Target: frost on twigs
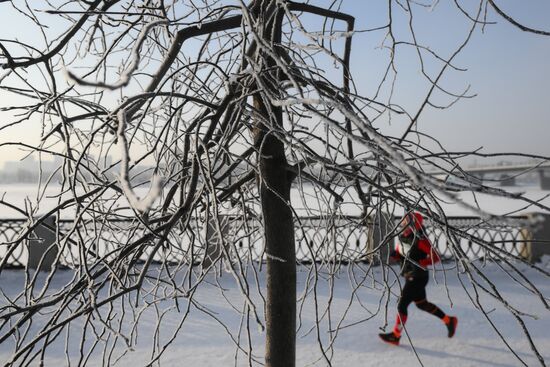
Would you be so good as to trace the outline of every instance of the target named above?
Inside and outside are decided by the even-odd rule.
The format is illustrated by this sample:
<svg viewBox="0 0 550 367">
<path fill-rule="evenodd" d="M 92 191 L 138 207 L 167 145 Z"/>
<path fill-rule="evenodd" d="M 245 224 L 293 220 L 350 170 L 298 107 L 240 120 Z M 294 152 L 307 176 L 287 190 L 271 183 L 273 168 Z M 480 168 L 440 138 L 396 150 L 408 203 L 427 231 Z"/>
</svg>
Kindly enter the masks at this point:
<svg viewBox="0 0 550 367">
<path fill-rule="evenodd" d="M 127 122 L 125 109 L 121 109 L 117 114 L 118 120 L 117 138 L 121 156 L 121 164 L 120 181 L 123 192 L 132 208 L 142 214 L 148 213 L 156 199 L 159 197 L 162 189 L 162 180 L 160 176 L 154 174 L 151 180 L 151 185 L 150 189 L 145 197 L 141 199 L 136 195 L 131 185 L 129 175 L 129 163 L 130 161 L 128 145 L 125 132 Z"/>
<path fill-rule="evenodd" d="M 167 20 L 159 20 L 150 23 L 144 26 L 135 42 L 134 46 L 131 52 L 131 56 L 132 60 L 129 66 L 121 74 L 118 81 L 112 84 L 99 81 L 88 81 L 80 78 L 70 71 L 65 68 L 66 78 L 77 84 L 85 86 L 97 87 L 112 90 L 116 90 L 128 85 L 134 72 L 137 70 L 141 59 L 140 53 L 141 47 L 145 40 L 150 30 L 157 26 L 170 24 Z"/>
<path fill-rule="evenodd" d="M 0 83 L 12 73 L 12 70 L 8 70 L 7 72 L 1 75 L 0 76 Z"/>
</svg>

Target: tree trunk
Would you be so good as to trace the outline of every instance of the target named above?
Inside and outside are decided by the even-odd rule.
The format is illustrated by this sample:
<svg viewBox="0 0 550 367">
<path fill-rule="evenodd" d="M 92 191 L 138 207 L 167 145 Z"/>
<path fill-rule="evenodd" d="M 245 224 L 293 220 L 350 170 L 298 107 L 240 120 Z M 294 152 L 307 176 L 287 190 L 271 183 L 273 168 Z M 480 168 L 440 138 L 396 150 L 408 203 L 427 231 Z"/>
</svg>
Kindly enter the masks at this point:
<svg viewBox="0 0 550 367">
<path fill-rule="evenodd" d="M 254 105 L 260 117 L 256 123 L 254 134 L 255 143 L 259 150 L 258 160 L 259 164 L 259 184 L 265 233 L 265 242 L 267 261 L 266 345 L 265 362 L 267 367 L 295 367 L 296 294 L 296 266 L 293 218 L 290 206 L 290 187 L 291 181 L 283 144 L 273 132 L 273 127 L 282 127 L 282 109 L 271 104 L 265 95 L 258 93 L 254 98 Z M 280 43 L 281 35 L 282 12 L 277 6 L 275 0 L 259 0 L 253 8 L 253 13 L 259 21 L 260 29 L 257 30 L 262 38 L 271 45 L 276 53 L 276 45 Z M 262 67 L 262 83 L 268 87 L 273 95 L 279 95 L 277 90 L 283 77 L 275 67 L 275 62 L 270 55 L 259 51 L 257 61 Z M 266 78 L 268 71 L 270 77 Z"/>
</svg>

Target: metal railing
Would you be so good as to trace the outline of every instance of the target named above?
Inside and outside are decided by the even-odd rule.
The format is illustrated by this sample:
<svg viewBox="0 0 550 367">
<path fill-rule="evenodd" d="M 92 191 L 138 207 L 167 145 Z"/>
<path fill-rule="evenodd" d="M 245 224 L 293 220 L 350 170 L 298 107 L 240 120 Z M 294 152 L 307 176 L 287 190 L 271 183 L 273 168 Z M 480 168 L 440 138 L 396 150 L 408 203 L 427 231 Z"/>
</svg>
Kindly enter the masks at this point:
<svg viewBox="0 0 550 367">
<path fill-rule="evenodd" d="M 396 225 L 396 218 L 390 218 L 384 226 L 367 223 L 360 217 L 345 216 L 332 218 L 312 217 L 300 217 L 296 219 L 296 229 L 295 233 L 297 261 L 301 263 L 320 262 L 354 262 L 372 260 L 372 253 L 387 251 L 394 245 L 394 237 L 391 231 Z M 264 250 L 261 225 L 258 221 L 241 219 L 237 217 L 227 217 L 221 221 L 223 242 L 213 227 L 194 219 L 185 229 L 178 227 L 171 231 L 164 245 L 154 255 L 155 261 L 198 263 L 221 256 L 259 261 L 269 256 Z M 497 260 L 504 256 L 524 256 L 531 229 L 531 221 L 526 217 L 516 217 L 511 221 L 485 222 L 475 217 L 449 217 L 447 226 L 438 226 L 427 223 L 426 230 L 428 237 L 443 259 L 457 257 Z M 135 220 L 117 220 L 106 223 L 80 222 L 76 225 L 73 220 L 58 220 L 50 231 L 55 234 L 56 244 L 60 251 L 60 264 L 68 266 L 77 266 L 86 260 L 102 258 L 108 259 L 116 256 L 122 247 L 135 241 L 151 231 Z M 5 219 L 0 221 L 0 260 L 4 257 L 8 250 L 28 229 L 29 224 L 27 220 Z M 28 260 L 28 250 L 29 240 L 37 240 L 36 235 L 32 233 L 16 247 L 7 260 L 7 265 L 11 267 L 24 267 Z M 146 243 L 139 257 L 146 258 L 153 247 Z"/>
</svg>

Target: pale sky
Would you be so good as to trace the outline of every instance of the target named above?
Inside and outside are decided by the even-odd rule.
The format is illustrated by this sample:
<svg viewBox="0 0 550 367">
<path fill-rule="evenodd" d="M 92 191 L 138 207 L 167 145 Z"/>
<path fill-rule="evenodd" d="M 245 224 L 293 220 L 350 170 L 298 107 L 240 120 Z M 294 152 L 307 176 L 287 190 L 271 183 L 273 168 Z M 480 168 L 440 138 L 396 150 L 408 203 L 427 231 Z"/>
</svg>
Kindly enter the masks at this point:
<svg viewBox="0 0 550 367">
<path fill-rule="evenodd" d="M 444 86 L 454 86 L 453 92 L 461 92 L 470 84 L 470 93 L 478 94 L 475 98 L 462 100 L 447 110 L 428 109 L 420 119 L 419 128 L 432 134 L 450 150 L 467 150 L 483 147 L 485 152 L 521 152 L 550 156 L 550 37 L 523 32 L 511 25 L 490 9 L 488 20 L 498 22 L 486 27 L 483 33 L 479 30 L 457 59 L 456 66 L 469 69 L 465 73 L 450 72 L 444 79 Z M 435 52 L 441 50 L 443 55 L 449 42 L 455 48 L 464 37 L 467 24 L 454 6 L 453 1 L 439 1 L 432 12 L 416 12 L 414 20 L 419 42 L 430 45 Z M 527 1 L 495 1 L 517 20 L 528 26 L 550 31 L 550 1 L 531 0 Z M 417 90 L 426 90 L 407 75 L 397 88 L 402 100 L 414 101 Z M 365 2 L 350 1 L 349 5 L 359 24 L 368 23 L 369 15 L 364 14 Z M 369 58 L 355 57 L 355 69 L 369 68 Z M 369 48 L 356 47 L 354 51 L 368 55 Z M 417 67 L 410 74 L 418 71 L 418 65 L 403 65 L 404 71 L 409 67 Z M 476 1 L 458 1 L 462 4 L 475 5 Z M 435 101 L 450 101 L 447 97 Z M 381 24 L 368 24 L 367 28 Z M 411 60 L 415 57 L 411 52 Z"/>
<path fill-rule="evenodd" d="M 449 72 L 443 80 L 443 84 L 458 94 L 470 85 L 470 93 L 478 94 L 475 98 L 462 100 L 447 110 L 428 109 L 419 120 L 419 129 L 436 137 L 450 150 L 470 150 L 483 147 L 485 152 L 521 152 L 550 156 L 549 132 L 550 120 L 550 38 L 524 32 L 512 26 L 489 8 L 488 20 L 498 23 L 485 26 L 483 34 L 479 28 L 470 43 L 456 60 L 455 65 L 469 70 L 463 73 Z M 447 57 L 465 36 L 468 24 L 450 0 L 433 1 L 423 0 L 424 3 L 437 5 L 430 10 L 416 10 L 414 18 L 417 41 Z M 371 96 L 384 69 L 382 43 L 384 32 L 356 33 L 353 40 L 352 69 L 359 91 L 366 96 Z M 416 54 L 405 47 L 399 49 L 398 78 L 393 101 L 414 110 L 427 86 L 422 84 Z M 550 31 L 550 2 L 541 0 L 519 1 L 497 1 L 498 4 L 517 20 L 528 26 Z M 356 16 L 356 30 L 364 30 L 384 25 L 387 19 L 387 0 L 371 0 L 367 1 L 345 0 L 341 9 Z M 14 12 L 6 11 L 9 3 L 0 3 L 0 39 L 30 39 L 36 35 L 26 33 L 25 23 Z M 34 120 L 17 127 L 0 130 L 0 143 L 10 140 L 29 141 L 39 136 L 41 127 Z M 396 11 L 394 19 L 396 35 L 407 39 L 408 18 Z M 24 154 L 12 147 L 0 147 L 0 166 L 4 161 L 20 159 Z M 382 120 L 376 123 L 378 127 L 391 134 L 400 132 L 403 126 L 396 120 L 391 123 Z M 9 105 L 13 97 L 0 90 L 0 109 Z M 10 114 L 0 110 L 0 127 L 5 125 L 6 119 L 11 120 Z M 435 102 L 448 103 L 450 99 L 439 94 L 434 97 Z M 311 1 L 320 6 L 328 1 Z M 461 1 L 470 7 L 475 1 Z M 51 32 L 56 33 L 55 22 Z"/>
</svg>

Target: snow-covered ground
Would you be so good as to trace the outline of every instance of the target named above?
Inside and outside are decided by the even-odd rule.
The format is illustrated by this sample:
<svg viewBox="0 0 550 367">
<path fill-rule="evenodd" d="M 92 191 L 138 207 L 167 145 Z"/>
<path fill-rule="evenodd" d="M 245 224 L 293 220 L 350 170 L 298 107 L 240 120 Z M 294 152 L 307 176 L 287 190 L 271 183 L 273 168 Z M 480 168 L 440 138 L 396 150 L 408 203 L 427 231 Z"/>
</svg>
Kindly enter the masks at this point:
<svg viewBox="0 0 550 367">
<path fill-rule="evenodd" d="M 475 216 L 479 214 L 472 208 L 478 208 L 491 214 L 502 215 L 524 215 L 530 213 L 550 213 L 549 211 L 533 202 L 539 203 L 546 208 L 550 207 L 550 191 L 542 190 L 536 186 L 495 187 L 513 194 L 521 193 L 527 200 L 502 197 L 486 194 L 474 194 L 470 192 L 456 192 L 453 200 L 438 194 L 439 204 L 448 216 Z M 60 187 L 54 185 L 48 186 L 43 195 L 37 196 L 37 186 L 30 184 L 5 184 L 0 186 L 0 198 L 22 209 L 29 208 L 29 204 L 36 209 L 38 196 L 40 200 L 36 211 L 37 215 L 42 214 L 55 207 L 59 202 Z M 326 211 L 326 207 L 333 207 L 334 201 L 333 197 L 322 189 L 315 189 L 310 185 L 304 185 L 301 189 L 293 188 L 291 192 L 291 204 L 298 215 L 317 215 Z M 353 188 L 351 187 L 346 189 L 337 187 L 336 191 L 344 197 L 344 202 L 340 206 L 342 213 L 349 215 L 358 215 L 362 212 L 362 208 Z M 16 211 L 0 204 L 0 218 L 20 218 L 22 215 Z M 112 209 L 129 206 L 125 199 L 119 199 Z M 65 218 L 72 218 L 75 210 L 69 209 L 60 214 Z M 141 197 L 147 193 L 148 188 L 136 188 L 137 195 Z M 71 193 L 65 193 L 61 196 L 64 200 L 71 197 Z M 401 215 L 401 211 L 398 207 L 393 215 Z M 394 209 L 386 207 L 386 211 Z M 132 214 L 128 210 L 126 214 Z"/>
<path fill-rule="evenodd" d="M 318 304 L 317 313 L 322 316 L 330 300 L 331 322 L 325 314 L 322 318 L 319 331 L 315 330 L 316 311 L 309 268 L 299 266 L 298 283 L 299 296 L 308 288 L 308 296 L 301 310 L 297 344 L 297 366 L 326 366 L 317 339 L 321 339 L 326 347 L 332 331 L 339 330 L 332 349 L 327 352 L 334 366 L 432 366 L 436 367 L 465 366 L 535 366 L 540 365 L 518 323 L 504 306 L 480 291 L 480 300 L 490 319 L 523 363 L 513 355 L 483 314 L 474 307 L 469 297 L 476 297 L 467 275 L 458 275 L 452 264 L 446 264 L 446 281 L 441 270 L 436 272 L 428 287 L 428 299 L 459 318 L 458 331 L 453 339 L 446 338 L 446 329 L 438 319 L 411 306 L 407 326 L 410 342 L 406 336 L 399 347 L 383 344 L 377 337 L 386 316 L 384 309 L 386 291 L 382 285 L 382 269 L 377 267 L 360 287 L 351 286 L 363 280 L 366 267 L 342 267 L 335 275 L 332 294 L 322 272 L 316 288 Z M 161 366 L 248 366 L 245 353 L 237 353 L 228 331 L 236 338 L 241 338 L 243 349 L 248 350 L 246 334 L 241 328 L 241 316 L 238 311 L 243 309 L 244 302 L 233 277 L 227 272 L 218 277 L 211 276 L 198 289 L 194 297 L 195 302 L 180 331 L 161 359 Z M 515 282 L 496 264 L 487 264 L 482 270 L 508 302 L 530 316 L 521 316 L 547 364 L 550 360 L 550 312 L 537 297 Z M 147 365 L 151 354 L 154 327 L 157 323 L 157 316 L 152 307 L 143 312 L 136 345 L 122 357 L 116 365 L 137 367 Z M 161 340 L 166 341 L 183 316 L 189 300 L 180 297 L 180 313 L 173 309 L 161 319 Z M 6 270 L 0 276 L 0 287 L 3 293 L 13 295 L 20 291 L 24 280 L 24 271 Z M 66 366 L 65 334 L 47 350 L 44 366 Z M 545 275 L 524 265 L 519 265 L 520 270 L 550 301 L 550 283 Z M 255 359 L 262 361 L 264 335 L 251 318 L 250 329 Z M 79 336 L 84 322 L 78 321 L 72 326 L 68 352 L 73 361 L 80 354 Z M 388 306 L 388 329 L 393 326 L 398 285 L 394 283 Z M 73 271 L 60 271 L 54 280 L 54 288 L 60 288 L 72 278 Z M 8 340 L 0 345 L 0 361 L 6 363 L 14 345 Z M 86 366 L 101 365 L 101 351 L 97 351 Z M 550 271 L 550 257 L 545 257 L 540 265 L 546 272 Z M 263 307 L 258 293 L 253 290 L 252 298 L 261 311 Z M 174 303 L 160 302 L 158 312 L 165 310 Z M 259 272 L 259 289 L 264 289 L 264 272 Z M 45 323 L 49 316 L 41 316 L 35 324 Z M 255 278 L 251 274 L 248 279 L 254 290 Z M 227 331 L 220 323 L 226 324 Z M 355 297 L 351 296 L 355 287 Z"/>
<path fill-rule="evenodd" d="M 550 191 L 541 189 L 536 186 L 516 186 L 512 187 L 494 187 L 495 189 L 507 191 L 508 195 L 498 194 L 474 193 L 466 191 L 456 192 L 449 192 L 447 197 L 441 193 L 434 192 L 438 204 L 447 216 L 479 216 L 479 211 L 495 215 L 524 215 L 532 213 L 543 213 L 550 214 L 550 195 Z M 333 205 L 333 198 L 321 189 L 313 190 L 311 185 L 304 185 L 302 190 L 293 189 L 291 193 L 291 202 L 297 213 L 301 215 L 317 215 Z M 362 208 L 353 187 L 338 191 L 345 201 L 339 206 L 343 213 L 350 215 L 361 215 Z M 394 210 L 393 215 L 402 215 L 403 211 L 398 207 L 387 207 L 382 210 L 389 212 Z M 435 206 L 430 202 L 431 209 L 436 210 Z M 520 194 L 523 198 L 511 197 Z"/>
<path fill-rule="evenodd" d="M 445 327 L 439 320 L 411 306 L 407 332 L 410 338 L 404 337 L 400 347 L 384 345 L 376 336 L 387 319 L 389 331 L 395 319 L 398 285 L 393 285 L 386 315 L 385 302 L 388 294 L 382 284 L 382 268 L 374 268 L 361 286 L 353 287 L 365 277 L 364 267 L 342 267 L 335 275 L 332 294 L 326 274 L 322 273 L 316 288 L 318 309 L 315 308 L 309 268 L 300 266 L 298 277 L 299 296 L 308 290 L 308 295 L 301 309 L 297 345 L 297 366 L 327 366 L 318 339 L 328 348 L 332 336 L 338 336 L 326 354 L 335 366 L 432 366 L 436 367 L 459 366 L 534 366 L 541 365 L 532 351 L 520 325 L 505 307 L 478 289 L 481 303 L 488 314 L 489 320 L 471 302 L 476 295 L 467 276 L 451 268 L 447 272 L 437 271 L 428 288 L 429 299 L 460 319 L 457 334 L 453 339 L 447 339 Z M 244 351 L 249 349 L 239 310 L 243 310 L 244 301 L 232 275 L 224 272 L 220 278 L 210 277 L 199 286 L 183 326 L 160 360 L 162 366 L 248 366 L 246 353 L 238 352 L 232 339 L 240 339 Z M 538 349 L 548 364 L 550 360 L 550 312 L 537 297 L 515 282 L 495 264 L 488 264 L 482 269 L 504 298 L 527 315 L 522 317 Z M 151 357 L 157 314 L 151 307 L 144 310 L 140 319 L 138 336 L 131 349 L 117 348 L 111 363 L 120 355 L 117 366 L 145 366 Z M 45 355 L 44 367 L 68 365 L 66 354 L 71 357 L 72 366 L 79 357 L 81 349 L 79 341 L 84 322 L 80 319 L 72 324 L 66 353 L 65 334 L 50 346 Z M 522 214 L 544 210 L 517 201 L 489 196 L 460 193 L 458 197 L 472 205 L 478 204 L 485 210 L 495 214 Z M 0 275 L 0 290 L 10 298 L 22 291 L 24 282 L 24 270 L 4 270 Z M 172 309 L 162 316 L 160 342 L 166 342 L 185 314 Z M 522 264 L 521 271 L 550 301 L 550 278 Z M 253 350 L 252 366 L 262 361 L 264 335 L 250 318 L 250 333 Z M 31 192 L 28 187 L 8 185 L 0 188 L 0 193 L 6 192 L 5 198 L 24 208 L 24 198 Z M 302 210 L 304 214 L 314 214 L 319 197 L 307 193 L 303 198 L 295 191 L 291 202 L 297 208 L 311 207 L 312 211 Z M 528 198 L 550 206 L 550 192 L 531 188 L 507 188 L 514 192 L 523 191 Z M 449 216 L 462 216 L 476 214 L 455 203 L 441 203 Z M 52 289 L 62 289 L 75 274 L 69 270 L 59 271 L 54 279 Z M 0 366 L 10 360 L 15 347 L 9 338 L 0 345 Z M 98 347 L 87 361 L 86 366 L 102 365 L 103 353 Z M 49 319 L 49 315 L 42 315 L 33 322 L 29 336 Z M 258 291 L 253 291 L 252 297 L 262 318 L 263 303 Z M 344 212 L 352 215 L 357 207 L 349 195 Z M 58 199 L 51 197 L 42 203 L 39 213 L 53 206 Z M 158 303 L 159 313 L 174 306 L 174 302 L 165 301 Z M 265 273 L 259 271 L 258 288 L 264 293 Z M 16 213 L 0 208 L 0 217 L 17 217 Z M 189 303 L 188 298 L 179 298 L 180 310 L 185 310 Z M 546 257 L 541 266 L 550 273 L 550 257 Z M 256 279 L 250 274 L 248 280 L 254 290 Z M 319 330 L 315 329 L 317 313 L 321 319 Z M 84 346 L 84 354 L 91 344 L 89 337 Z M 6 298 L 0 295 L 0 307 L 6 304 Z M 8 326 L 0 324 L 0 337 Z M 330 303 L 330 321 L 325 311 Z M 497 327 L 498 333 L 492 328 L 491 323 Z M 497 334 L 502 333 L 506 343 Z"/>
</svg>

